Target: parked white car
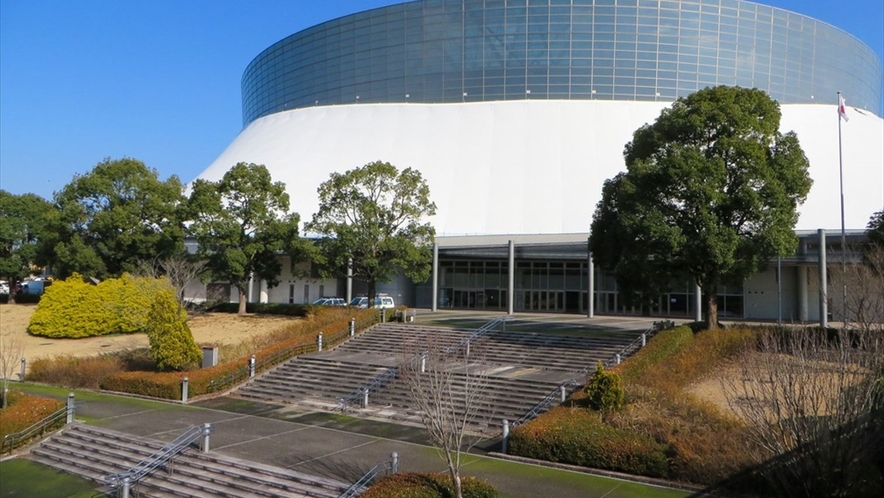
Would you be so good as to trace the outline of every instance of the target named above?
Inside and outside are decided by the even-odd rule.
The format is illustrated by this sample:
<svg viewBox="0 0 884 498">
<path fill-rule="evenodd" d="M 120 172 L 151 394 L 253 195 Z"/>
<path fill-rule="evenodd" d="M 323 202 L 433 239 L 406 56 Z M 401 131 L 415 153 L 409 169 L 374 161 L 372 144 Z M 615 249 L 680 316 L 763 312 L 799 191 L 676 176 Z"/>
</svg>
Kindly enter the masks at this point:
<svg viewBox="0 0 884 498">
<path fill-rule="evenodd" d="M 330 306 L 346 306 L 347 304 L 344 298 L 331 297 L 331 298 L 324 297 L 316 300 L 312 303 L 313 305 Z"/>
<path fill-rule="evenodd" d="M 392 297 L 385 294 L 380 294 L 375 297 L 372 307 L 383 309 L 394 309 L 396 306 Z M 368 308 L 368 300 L 367 296 L 360 296 L 352 299 L 348 305 L 359 308 Z"/>
</svg>

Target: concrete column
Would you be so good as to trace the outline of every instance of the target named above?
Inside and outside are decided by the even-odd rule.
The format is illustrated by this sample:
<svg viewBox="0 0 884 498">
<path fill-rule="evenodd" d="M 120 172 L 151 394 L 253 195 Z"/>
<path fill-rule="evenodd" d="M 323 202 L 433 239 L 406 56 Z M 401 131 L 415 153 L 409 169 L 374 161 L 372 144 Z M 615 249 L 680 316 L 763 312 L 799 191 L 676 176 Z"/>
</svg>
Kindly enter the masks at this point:
<svg viewBox="0 0 884 498">
<path fill-rule="evenodd" d="M 122 498 L 129 498 L 130 496 L 130 479 L 129 477 L 125 477 L 122 482 L 121 497 Z"/>
<path fill-rule="evenodd" d="M 346 298 L 348 305 L 353 298 L 352 293 L 352 284 L 353 276 L 352 259 L 348 259 L 347 267 L 346 286 Z"/>
<path fill-rule="evenodd" d="M 694 321 L 698 322 L 702 321 L 702 291 L 699 285 L 695 285 L 694 292 Z"/>
<path fill-rule="evenodd" d="M 189 384 L 189 380 L 188 377 L 183 377 L 182 382 L 181 399 L 182 403 L 187 403 L 188 397 Z"/>
<path fill-rule="evenodd" d="M 503 418 L 502 425 L 502 447 L 501 452 L 505 455 L 507 452 L 507 448 L 508 438 L 510 430 L 509 421 Z"/>
<path fill-rule="evenodd" d="M 594 280 L 594 264 L 591 252 L 588 252 L 587 257 L 588 280 L 587 285 L 588 292 L 587 311 L 587 318 L 594 318 L 595 293 L 594 288 L 595 287 Z"/>
<path fill-rule="evenodd" d="M 819 292 L 820 314 L 819 320 L 820 326 L 824 328 L 828 326 L 827 280 L 826 261 L 826 233 L 824 229 L 818 229 L 819 245 Z"/>
<path fill-rule="evenodd" d="M 66 409 L 66 424 L 70 424 L 74 422 L 75 408 L 74 393 L 69 393 L 67 398 Z"/>
<path fill-rule="evenodd" d="M 249 361 L 249 375 L 250 379 L 255 377 L 256 367 L 256 359 L 255 355 L 251 355 L 251 357 Z"/>
<path fill-rule="evenodd" d="M 269 302 L 269 295 L 267 281 L 262 279 L 263 280 L 259 280 L 259 303 L 265 303 Z"/>
<path fill-rule="evenodd" d="M 508 245 L 508 283 L 507 306 L 508 314 L 511 315 L 514 313 L 514 286 L 515 264 L 514 240 L 509 240 Z"/>
<path fill-rule="evenodd" d="M 438 254 L 438 244 L 434 243 L 433 247 L 432 264 L 432 303 L 431 308 L 432 312 L 436 312 L 438 309 L 438 269 L 439 265 Z"/>
<path fill-rule="evenodd" d="M 799 266 L 796 268 L 798 296 L 798 318 L 802 323 L 807 322 L 808 318 L 808 268 L 805 266 Z"/>
</svg>

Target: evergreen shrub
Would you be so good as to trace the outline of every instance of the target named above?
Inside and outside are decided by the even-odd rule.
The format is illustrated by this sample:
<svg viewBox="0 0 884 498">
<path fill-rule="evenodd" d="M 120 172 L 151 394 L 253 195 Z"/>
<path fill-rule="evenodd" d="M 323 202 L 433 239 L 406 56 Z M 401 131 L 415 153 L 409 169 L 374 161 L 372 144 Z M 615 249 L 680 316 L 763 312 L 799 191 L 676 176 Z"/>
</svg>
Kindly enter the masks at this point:
<svg viewBox="0 0 884 498">
<path fill-rule="evenodd" d="M 554 462 L 558 462 L 655 477 L 669 477 L 670 471 L 665 445 L 657 443 L 648 435 L 612 427 L 604 423 L 599 412 L 579 408 L 557 407 L 540 417 L 518 427 L 510 433 L 507 450 L 510 454 Z"/>
<path fill-rule="evenodd" d="M 186 322 L 187 315 L 185 310 L 179 308 L 174 289 L 170 285 L 162 289 L 157 289 L 153 292 L 154 298 L 150 306 L 146 330 L 149 340 L 151 353 L 159 370 L 182 370 L 200 363 L 202 356 L 201 350 L 196 344 L 192 334 Z"/>
<path fill-rule="evenodd" d="M 359 496 L 363 498 L 454 498 L 454 488 L 450 475 L 442 473 L 398 473 L 389 475 L 375 483 Z M 493 486 L 479 479 L 469 476 L 461 476 L 462 492 L 464 498 L 495 498 L 499 495 Z"/>
<path fill-rule="evenodd" d="M 585 390 L 588 397 L 588 401 L 591 407 L 596 410 L 618 410 L 622 408 L 624 400 L 624 393 L 619 374 L 612 372 L 606 371 L 602 362 L 598 362 L 596 369 L 593 375 L 589 377 Z"/>
</svg>

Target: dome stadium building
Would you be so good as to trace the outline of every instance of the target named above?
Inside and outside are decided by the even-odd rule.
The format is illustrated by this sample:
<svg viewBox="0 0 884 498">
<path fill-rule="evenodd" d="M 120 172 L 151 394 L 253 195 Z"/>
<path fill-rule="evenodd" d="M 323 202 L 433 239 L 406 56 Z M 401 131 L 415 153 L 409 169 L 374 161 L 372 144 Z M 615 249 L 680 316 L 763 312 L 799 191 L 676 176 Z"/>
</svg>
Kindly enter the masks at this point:
<svg viewBox="0 0 884 498">
<path fill-rule="evenodd" d="M 275 180 L 285 181 L 294 209 L 306 220 L 319 209 L 316 188 L 334 172 L 343 172 L 378 159 L 422 172 L 439 211 L 431 221 L 437 234 L 433 281 L 414 284 L 402 278 L 381 288 L 408 306 L 580 313 L 638 313 L 698 317 L 700 300 L 694 284 L 677 282 L 652 310 L 628 309 L 619 302 L 615 278 L 593 267 L 586 250 L 589 226 L 605 180 L 624 170 L 623 149 L 637 128 L 652 121 L 676 99 L 712 85 L 732 85 L 762 89 L 781 104 L 783 132 L 795 130 L 810 161 L 813 186 L 798 218 L 799 251 L 739 286 L 719 289 L 721 317 L 802 321 L 822 319 L 839 304 L 816 296 L 829 296 L 820 249 L 828 246 L 834 262 L 840 249 L 839 126 L 843 153 L 844 211 L 850 239 L 859 239 L 871 214 L 884 206 L 884 122 L 882 114 L 882 63 L 871 49 L 842 29 L 800 14 L 756 3 L 734 0 L 426 0 L 396 4 L 334 19 L 293 34 L 268 47 L 249 64 L 242 77 L 243 131 L 199 177 L 215 181 L 240 161 L 267 165 Z M 305 302 L 324 294 L 343 293 L 344 282 L 297 279 L 289 272 L 275 289 L 256 286 L 255 299 L 279 302 Z M 847 99 L 849 122 L 838 123 L 838 91 Z M 828 239 L 817 230 L 828 227 Z"/>
</svg>

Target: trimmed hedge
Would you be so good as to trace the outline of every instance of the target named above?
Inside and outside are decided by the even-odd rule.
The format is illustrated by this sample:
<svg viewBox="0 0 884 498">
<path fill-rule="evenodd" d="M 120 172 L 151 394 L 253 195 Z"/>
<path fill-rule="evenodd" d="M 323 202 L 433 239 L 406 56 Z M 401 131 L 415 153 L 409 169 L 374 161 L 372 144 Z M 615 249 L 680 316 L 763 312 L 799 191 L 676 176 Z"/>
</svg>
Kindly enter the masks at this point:
<svg viewBox="0 0 884 498">
<path fill-rule="evenodd" d="M 213 367 L 185 372 L 158 373 L 154 372 L 122 372 L 110 375 L 100 382 L 100 387 L 104 390 L 115 391 L 173 400 L 181 400 L 181 382 L 184 377 L 188 377 L 188 396 L 193 397 L 221 391 L 246 378 L 248 374 L 248 356 L 233 361 L 222 363 Z M 334 320 L 326 320 L 321 317 L 314 319 L 310 332 L 311 336 L 308 340 L 298 337 L 276 343 L 255 352 L 257 366 L 260 372 L 294 356 L 316 351 L 317 345 L 313 336 L 321 330 L 339 332 L 324 334 L 325 343 L 330 346 L 346 339 L 351 315 L 357 319 L 357 323 L 377 315 L 376 310 L 368 310 L 352 310 L 347 317 L 339 317 L 340 313 L 328 313 Z"/>
<path fill-rule="evenodd" d="M 266 303 L 255 303 L 249 302 L 246 306 L 246 312 L 251 313 L 292 316 L 305 317 L 312 313 L 314 307 L 310 305 L 300 304 Z M 238 313 L 239 307 L 239 303 L 235 302 L 227 302 L 212 305 L 207 308 L 207 312 Z"/>
<path fill-rule="evenodd" d="M 386 476 L 369 487 L 367 491 L 361 494 L 360 498 L 455 498 L 453 482 L 448 474 L 438 473 L 398 473 Z M 461 476 L 463 498 L 495 498 L 499 495 L 493 486 L 479 479 L 469 476 Z"/>
<path fill-rule="evenodd" d="M 559 462 L 654 477 L 669 477 L 669 465 L 666 454 L 667 447 L 654 441 L 650 436 L 611 427 L 603 422 L 599 413 L 583 409 L 557 407 L 538 418 L 518 427 L 509 434 L 508 450 L 511 454 L 554 462 Z"/>
<path fill-rule="evenodd" d="M 29 395 L 16 391 L 9 391 L 7 408 L 0 410 L 0 441 L 5 436 L 25 429 L 55 412 L 64 406 L 63 402 L 53 399 Z"/>
<path fill-rule="evenodd" d="M 46 289 L 29 323 L 28 332 L 33 335 L 55 338 L 79 338 L 121 333 L 144 332 L 150 307 L 158 291 L 169 285 L 166 280 L 132 276 L 127 273 L 117 279 L 108 279 L 96 285 L 85 282 L 80 274 L 74 274 L 65 281 L 57 281 Z"/>
</svg>

